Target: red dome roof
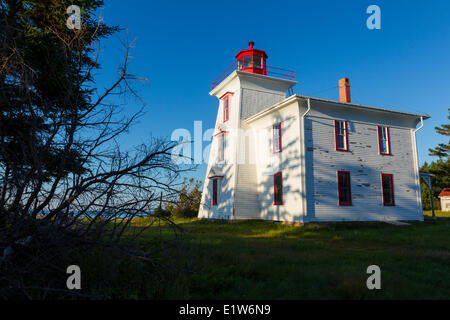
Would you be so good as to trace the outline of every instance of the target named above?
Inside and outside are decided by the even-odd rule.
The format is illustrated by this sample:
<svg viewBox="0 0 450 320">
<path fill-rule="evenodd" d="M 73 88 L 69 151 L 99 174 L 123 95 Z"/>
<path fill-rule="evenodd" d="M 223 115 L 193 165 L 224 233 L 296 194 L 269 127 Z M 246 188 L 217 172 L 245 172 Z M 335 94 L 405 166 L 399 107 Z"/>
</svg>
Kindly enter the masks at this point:
<svg viewBox="0 0 450 320">
<path fill-rule="evenodd" d="M 253 48 L 255 43 L 252 41 L 248 43 L 250 48 L 245 50 L 242 50 L 235 56 L 238 61 L 241 57 L 251 55 L 261 56 L 267 59 L 268 57 L 265 51 L 256 49 Z"/>
</svg>

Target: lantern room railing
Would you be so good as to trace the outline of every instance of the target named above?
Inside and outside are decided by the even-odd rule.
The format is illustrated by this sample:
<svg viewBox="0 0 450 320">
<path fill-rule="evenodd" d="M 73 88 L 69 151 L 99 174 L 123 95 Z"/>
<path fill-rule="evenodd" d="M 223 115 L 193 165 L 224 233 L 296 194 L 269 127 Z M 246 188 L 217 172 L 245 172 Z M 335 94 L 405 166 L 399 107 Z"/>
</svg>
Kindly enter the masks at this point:
<svg viewBox="0 0 450 320">
<path fill-rule="evenodd" d="M 267 74 L 269 76 L 271 76 L 289 80 L 295 80 L 295 71 L 280 68 L 276 67 L 266 66 Z M 217 79 L 212 82 L 212 90 L 216 87 L 226 78 L 234 71 L 237 69 L 237 62 L 235 62 L 222 73 Z"/>
</svg>

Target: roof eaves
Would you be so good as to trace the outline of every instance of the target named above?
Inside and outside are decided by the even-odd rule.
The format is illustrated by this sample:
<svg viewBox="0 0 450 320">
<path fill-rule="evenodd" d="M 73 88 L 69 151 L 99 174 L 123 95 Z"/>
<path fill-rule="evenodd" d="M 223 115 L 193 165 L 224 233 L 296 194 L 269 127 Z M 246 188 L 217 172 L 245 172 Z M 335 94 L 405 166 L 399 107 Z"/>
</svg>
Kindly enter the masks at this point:
<svg viewBox="0 0 450 320">
<path fill-rule="evenodd" d="M 309 99 L 332 104 L 359 109 L 368 109 L 375 112 L 382 112 L 389 113 L 406 116 L 417 118 L 429 119 L 431 117 L 427 114 L 416 114 L 407 112 L 399 111 L 383 108 L 369 106 L 365 105 L 350 103 L 346 103 L 338 101 L 321 98 L 307 96 L 301 95 L 296 95 L 299 97 L 305 99 Z"/>
</svg>

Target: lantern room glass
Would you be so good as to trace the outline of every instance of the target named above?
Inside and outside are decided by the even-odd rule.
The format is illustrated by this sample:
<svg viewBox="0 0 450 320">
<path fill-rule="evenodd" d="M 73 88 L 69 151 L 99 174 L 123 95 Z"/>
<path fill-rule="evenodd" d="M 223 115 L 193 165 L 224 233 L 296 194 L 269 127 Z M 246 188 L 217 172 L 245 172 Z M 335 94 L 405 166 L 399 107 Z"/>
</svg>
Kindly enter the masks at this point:
<svg viewBox="0 0 450 320">
<path fill-rule="evenodd" d="M 262 57 L 258 56 L 253 56 L 253 66 L 256 68 L 262 69 Z"/>
<path fill-rule="evenodd" d="M 238 69 L 240 70 L 246 68 L 254 68 L 263 69 L 263 57 L 257 56 L 245 56 L 238 61 Z"/>
</svg>

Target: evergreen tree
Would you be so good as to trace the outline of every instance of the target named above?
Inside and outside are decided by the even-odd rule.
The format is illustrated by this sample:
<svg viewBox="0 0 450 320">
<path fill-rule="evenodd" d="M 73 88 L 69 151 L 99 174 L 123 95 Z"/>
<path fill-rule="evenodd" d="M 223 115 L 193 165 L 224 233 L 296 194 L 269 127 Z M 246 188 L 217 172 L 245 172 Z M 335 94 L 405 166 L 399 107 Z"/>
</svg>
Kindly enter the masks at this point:
<svg viewBox="0 0 450 320">
<path fill-rule="evenodd" d="M 420 170 L 424 172 L 430 173 L 434 175 L 432 178 L 433 192 L 433 198 L 436 204 L 438 202 L 438 197 L 444 188 L 450 187 L 450 162 L 447 160 L 440 159 L 430 164 L 429 165 L 426 161 Z M 422 197 L 424 206 L 427 210 L 431 208 L 431 198 L 430 193 L 427 187 L 422 183 Z"/>
<path fill-rule="evenodd" d="M 93 108 L 91 97 L 94 92 L 92 85 L 92 71 L 100 66 L 92 57 L 95 43 L 117 31 L 117 27 L 110 27 L 98 22 L 94 14 L 97 9 L 103 5 L 103 1 L 93 0 L 64 1 L 58 0 L 38 0 L 24 1 L 12 0 L 1 2 L 0 13 L 0 53 L 2 69 L 0 75 L 0 161 L 8 173 L 8 177 L 16 186 L 19 192 L 31 181 L 49 180 L 53 177 L 63 178 L 69 172 L 83 172 L 79 149 L 83 147 L 73 142 L 62 141 L 63 131 L 73 137 L 70 131 L 75 131 L 80 121 L 78 115 Z M 67 27 L 66 22 L 68 18 L 67 9 L 72 3 L 82 8 L 83 25 L 81 30 L 72 30 Z M 60 141 L 53 143 L 56 134 L 61 137 Z M 51 120 L 58 119 L 58 124 Z"/>
<path fill-rule="evenodd" d="M 450 165 L 449 161 L 450 141 L 446 144 L 442 143 L 433 149 L 429 149 L 430 153 L 430 156 L 434 156 L 439 157 L 439 160 L 430 164 L 425 162 L 421 169 L 421 171 L 433 174 L 432 180 L 433 188 L 433 195 L 431 196 L 427 187 L 422 182 L 422 196 L 424 207 L 430 210 L 432 198 L 435 203 L 439 205 L 438 196 L 444 188 L 450 188 Z M 450 124 L 444 124 L 441 126 L 435 128 L 438 134 L 446 136 L 450 136 Z M 450 121 L 450 114 L 448 117 Z"/>
<path fill-rule="evenodd" d="M 440 158 L 447 158 L 449 157 L 450 147 L 450 139 L 446 144 L 442 143 L 433 149 L 429 149 L 431 157 L 432 156 L 436 156 Z M 438 127 L 435 128 L 438 134 L 443 135 L 449 137 L 450 135 L 450 124 L 443 124 L 442 126 Z M 450 115 L 448 117 L 449 121 L 450 119 Z M 448 108 L 450 114 L 450 108 L 449 109 Z"/>
<path fill-rule="evenodd" d="M 193 218 L 198 216 L 198 212 L 200 207 L 201 198 L 202 194 L 201 189 L 202 183 L 193 179 L 185 180 L 177 201 L 175 206 L 167 206 L 166 209 L 167 211 L 171 211 L 173 215 L 178 217 Z"/>
<path fill-rule="evenodd" d="M 128 58 L 133 42 L 124 41 L 124 57 L 117 76 L 106 89 L 98 88 L 93 75 L 99 70 L 98 51 L 101 41 L 118 31 L 117 27 L 105 25 L 97 14 L 104 3 L 100 0 L 0 0 L 0 249 L 8 253 L 6 263 L 0 263 L 0 295 L 4 298 L 50 298 L 75 295 L 79 292 L 67 290 L 65 269 L 78 261 L 89 280 L 87 272 L 94 263 L 99 270 L 108 270 L 108 274 L 102 273 L 101 283 L 111 283 L 118 280 L 123 261 L 135 261 L 141 272 L 154 272 L 156 267 L 146 249 L 135 245 L 126 232 L 136 217 L 147 216 L 162 202 L 161 193 L 171 198 L 178 192 L 180 168 L 172 161 L 172 150 L 176 143 L 162 139 L 150 139 L 144 144 L 125 150 L 117 141 L 143 112 L 125 112 L 109 97 L 136 93 L 130 85 L 138 77 L 128 74 Z M 73 5 L 80 7 L 81 29 L 69 28 L 67 9 Z M 107 287 L 87 280 L 82 288 L 87 296 L 92 296 Z M 168 220 L 162 216 L 143 220 L 149 227 L 155 220 Z M 102 293 L 109 295 L 109 290 L 105 289 Z"/>
</svg>

